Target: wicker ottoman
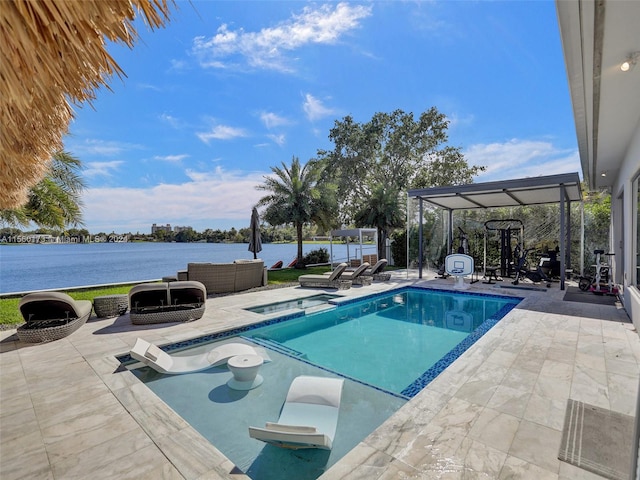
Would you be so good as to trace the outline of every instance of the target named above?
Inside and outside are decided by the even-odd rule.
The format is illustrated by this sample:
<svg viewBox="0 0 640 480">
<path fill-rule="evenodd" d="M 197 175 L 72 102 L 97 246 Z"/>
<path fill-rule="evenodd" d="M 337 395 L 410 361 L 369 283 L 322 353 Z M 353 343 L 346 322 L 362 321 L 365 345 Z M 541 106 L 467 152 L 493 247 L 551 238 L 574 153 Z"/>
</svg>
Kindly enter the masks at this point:
<svg viewBox="0 0 640 480">
<path fill-rule="evenodd" d="M 128 308 L 128 294 L 118 294 L 116 295 L 99 296 L 94 298 L 94 309 L 96 316 L 100 318 L 115 317 L 124 314 Z"/>
</svg>

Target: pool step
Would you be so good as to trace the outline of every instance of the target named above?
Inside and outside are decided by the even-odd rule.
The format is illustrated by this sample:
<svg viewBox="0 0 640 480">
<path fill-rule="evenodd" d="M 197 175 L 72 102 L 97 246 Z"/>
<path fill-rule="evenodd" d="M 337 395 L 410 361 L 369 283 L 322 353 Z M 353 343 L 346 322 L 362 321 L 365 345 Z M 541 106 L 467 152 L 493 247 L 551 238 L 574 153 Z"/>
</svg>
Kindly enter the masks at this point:
<svg viewBox="0 0 640 480">
<path fill-rule="evenodd" d="M 268 338 L 262 337 L 247 337 L 247 340 L 252 341 L 261 345 L 289 356 L 296 358 L 306 359 L 307 357 L 305 353 L 296 350 L 286 346 L 274 340 Z"/>
</svg>

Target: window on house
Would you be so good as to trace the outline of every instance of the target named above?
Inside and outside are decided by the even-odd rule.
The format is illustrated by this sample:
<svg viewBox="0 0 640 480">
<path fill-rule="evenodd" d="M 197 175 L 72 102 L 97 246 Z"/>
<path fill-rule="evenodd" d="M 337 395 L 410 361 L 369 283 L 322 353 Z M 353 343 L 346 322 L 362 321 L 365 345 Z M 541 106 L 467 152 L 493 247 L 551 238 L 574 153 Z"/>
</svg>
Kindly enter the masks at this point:
<svg viewBox="0 0 640 480">
<path fill-rule="evenodd" d="M 635 275 L 634 284 L 640 289 L 640 175 L 638 175 L 633 182 L 633 190 L 632 209 L 635 210 L 634 219 L 635 217 L 634 226 L 635 232 L 633 244 L 633 253 L 635 256 Z"/>
</svg>

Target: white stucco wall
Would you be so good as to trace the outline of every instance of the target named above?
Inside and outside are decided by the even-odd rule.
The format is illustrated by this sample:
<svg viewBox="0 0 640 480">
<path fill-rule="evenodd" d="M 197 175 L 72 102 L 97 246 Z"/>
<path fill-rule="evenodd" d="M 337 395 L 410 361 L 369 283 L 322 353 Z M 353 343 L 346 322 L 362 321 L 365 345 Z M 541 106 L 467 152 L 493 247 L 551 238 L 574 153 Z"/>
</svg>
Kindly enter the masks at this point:
<svg viewBox="0 0 640 480">
<path fill-rule="evenodd" d="M 614 186 L 612 190 L 612 246 L 616 255 L 616 266 L 619 273 L 616 277 L 616 281 L 623 285 L 623 303 L 636 328 L 640 331 L 640 292 L 633 282 L 636 265 L 635 236 L 637 216 L 635 202 L 635 195 L 633 189 L 633 181 L 640 173 L 640 122 L 636 127 L 633 138 L 629 145 Z"/>
</svg>

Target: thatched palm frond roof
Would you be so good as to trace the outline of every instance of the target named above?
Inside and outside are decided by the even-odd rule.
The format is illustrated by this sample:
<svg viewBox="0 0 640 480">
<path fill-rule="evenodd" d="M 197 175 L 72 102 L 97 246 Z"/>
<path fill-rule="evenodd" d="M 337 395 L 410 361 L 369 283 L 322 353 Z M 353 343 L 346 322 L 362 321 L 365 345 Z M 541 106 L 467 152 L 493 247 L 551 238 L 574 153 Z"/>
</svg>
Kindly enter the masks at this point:
<svg viewBox="0 0 640 480">
<path fill-rule="evenodd" d="M 162 26 L 168 21 L 169 0 L 2 0 L 0 7 L 0 209 L 15 208 L 26 202 L 28 190 L 46 175 L 49 160 L 54 152 L 62 148 L 62 140 L 73 114 L 71 105 L 93 100 L 96 90 L 104 84 L 108 89 L 107 80 L 114 75 L 121 76 L 125 74 L 106 50 L 106 41 L 120 42 L 132 47 L 138 35 L 132 23 L 139 14 L 152 29 Z"/>
</svg>

